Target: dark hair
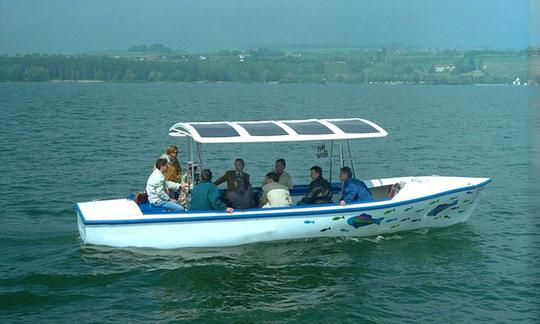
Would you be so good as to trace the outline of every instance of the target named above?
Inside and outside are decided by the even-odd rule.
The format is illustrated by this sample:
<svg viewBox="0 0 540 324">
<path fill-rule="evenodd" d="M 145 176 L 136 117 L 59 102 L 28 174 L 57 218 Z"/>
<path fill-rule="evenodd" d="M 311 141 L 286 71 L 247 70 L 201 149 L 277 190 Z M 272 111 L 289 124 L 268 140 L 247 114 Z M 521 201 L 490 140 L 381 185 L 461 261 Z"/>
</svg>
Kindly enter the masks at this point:
<svg viewBox="0 0 540 324">
<path fill-rule="evenodd" d="M 202 181 L 204 182 L 209 181 L 212 179 L 212 172 L 208 169 L 203 169 L 200 176 Z"/>
<path fill-rule="evenodd" d="M 266 174 L 267 179 L 268 178 L 271 178 L 274 182 L 278 182 L 279 180 L 279 178 L 276 172 L 270 172 Z"/>
<path fill-rule="evenodd" d="M 156 160 L 155 165 L 156 169 L 160 170 L 162 166 L 165 166 L 163 165 L 167 164 L 167 160 L 162 158 L 160 158 Z"/>
<path fill-rule="evenodd" d="M 350 167 L 346 166 L 344 168 L 343 166 L 340 170 L 341 173 L 347 174 L 350 179 L 352 176 L 352 172 Z"/>
<path fill-rule="evenodd" d="M 282 163 L 285 168 L 286 164 L 286 161 L 282 158 L 279 159 L 275 161 L 277 162 L 274 163 L 278 163 L 278 162 Z"/>
<path fill-rule="evenodd" d="M 238 161 L 242 163 L 242 167 L 245 167 L 245 163 L 243 159 L 239 158 L 237 158 L 236 160 L 235 158 L 235 163 Z"/>
<path fill-rule="evenodd" d="M 322 176 L 323 175 L 322 170 L 323 169 L 319 166 L 314 166 L 309 170 L 312 170 L 319 174 L 319 176 Z"/>
</svg>

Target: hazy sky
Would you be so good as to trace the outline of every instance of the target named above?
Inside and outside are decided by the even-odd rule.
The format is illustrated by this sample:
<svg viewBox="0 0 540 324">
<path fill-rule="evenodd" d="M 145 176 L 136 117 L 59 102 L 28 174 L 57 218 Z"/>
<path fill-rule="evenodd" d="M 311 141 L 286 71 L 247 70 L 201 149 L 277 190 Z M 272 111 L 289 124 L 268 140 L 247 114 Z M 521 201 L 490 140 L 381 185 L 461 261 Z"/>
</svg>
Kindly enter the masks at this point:
<svg viewBox="0 0 540 324">
<path fill-rule="evenodd" d="M 325 45 L 341 44 L 358 47 L 374 47 L 401 44 L 412 47 L 517 49 L 540 44 L 539 25 L 540 0 L 372 0 L 354 1 L 258 0 L 244 1 L 214 0 L 169 1 L 161 0 L 119 0 L 55 1 L 0 0 L 0 54 L 27 53 L 70 53 L 99 50 L 126 49 L 134 45 L 158 43 L 192 52 L 226 49 L 240 49 L 298 44 Z"/>
</svg>

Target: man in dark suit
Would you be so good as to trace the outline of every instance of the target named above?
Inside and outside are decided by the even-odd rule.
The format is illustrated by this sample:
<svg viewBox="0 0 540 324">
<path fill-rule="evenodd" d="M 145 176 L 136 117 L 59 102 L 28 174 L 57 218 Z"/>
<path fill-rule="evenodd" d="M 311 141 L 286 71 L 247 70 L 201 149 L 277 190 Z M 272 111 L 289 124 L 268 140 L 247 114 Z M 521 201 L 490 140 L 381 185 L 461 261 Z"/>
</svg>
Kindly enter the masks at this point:
<svg viewBox="0 0 540 324">
<path fill-rule="evenodd" d="M 249 174 L 244 172 L 245 162 L 239 158 L 235 160 L 235 165 L 234 170 L 230 170 L 214 182 L 215 185 L 219 185 L 224 182 L 227 182 L 227 189 L 225 193 L 225 197 L 230 207 L 241 209 L 251 208 L 253 206 L 251 189 L 252 189 L 249 178 Z"/>
</svg>

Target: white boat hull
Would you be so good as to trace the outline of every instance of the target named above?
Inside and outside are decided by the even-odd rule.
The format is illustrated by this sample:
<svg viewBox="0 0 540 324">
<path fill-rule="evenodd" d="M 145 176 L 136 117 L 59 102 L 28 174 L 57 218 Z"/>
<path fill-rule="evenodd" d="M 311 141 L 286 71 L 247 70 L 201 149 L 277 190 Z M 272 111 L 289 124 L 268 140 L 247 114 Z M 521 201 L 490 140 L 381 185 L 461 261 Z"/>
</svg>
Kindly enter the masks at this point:
<svg viewBox="0 0 540 324">
<path fill-rule="evenodd" d="M 322 237 L 365 237 L 423 228 L 445 227 L 468 220 L 478 201 L 480 193 L 490 180 L 482 178 L 437 177 L 413 177 L 366 181 L 370 187 L 399 182 L 406 184 L 397 196 L 392 199 L 344 206 L 334 205 L 246 210 L 229 214 L 221 212 L 189 212 L 173 214 L 139 214 L 135 203 L 127 199 L 82 203 L 77 204 L 79 232 L 83 241 L 88 244 L 104 245 L 122 247 L 178 248 L 187 247 L 215 247 L 230 246 L 267 241 Z"/>
</svg>

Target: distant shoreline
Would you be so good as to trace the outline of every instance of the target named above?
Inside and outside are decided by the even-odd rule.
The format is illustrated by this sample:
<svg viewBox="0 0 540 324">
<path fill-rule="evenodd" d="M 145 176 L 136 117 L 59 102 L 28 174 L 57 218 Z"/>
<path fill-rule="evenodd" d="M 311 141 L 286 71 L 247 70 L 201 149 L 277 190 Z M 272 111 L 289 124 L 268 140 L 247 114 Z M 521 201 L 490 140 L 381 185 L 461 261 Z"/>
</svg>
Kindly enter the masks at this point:
<svg viewBox="0 0 540 324">
<path fill-rule="evenodd" d="M 529 87 L 536 87 L 540 85 L 536 83 L 516 85 L 509 83 L 474 83 L 470 84 L 444 83 L 434 83 L 420 82 L 416 83 L 412 82 L 374 82 L 362 83 L 332 82 L 322 83 L 318 82 L 306 83 L 296 83 L 290 82 L 286 83 L 282 82 L 243 82 L 221 81 L 194 81 L 190 82 L 182 81 L 133 81 L 135 82 L 117 81 L 91 80 L 47 80 L 45 81 L 0 81 L 0 84 L 34 84 L 38 83 L 45 84 L 123 84 L 205 84 L 242 84 L 246 85 L 250 84 L 269 85 L 353 85 L 363 86 L 380 85 L 405 86 L 489 86 L 509 86 L 518 88 Z"/>
<path fill-rule="evenodd" d="M 244 51 L 223 51 L 201 55 L 141 53 L 128 52 L 123 55 L 105 56 L 75 55 L 45 55 L 37 54 L 17 56 L 0 56 L 0 81 L 74 83 L 98 83 L 102 82 L 125 83 L 169 82 L 204 83 L 323 84 L 449 84 L 455 85 L 494 84 L 540 85 L 540 50 L 530 49 L 519 51 L 499 51 L 483 50 L 461 51 L 454 50 L 442 51 L 421 51 L 381 49 L 368 51 L 350 50 L 314 52 L 297 52 L 263 49 Z"/>
<path fill-rule="evenodd" d="M 104 83 L 108 81 L 100 80 L 49 80 L 45 82 L 56 83 Z"/>
</svg>

